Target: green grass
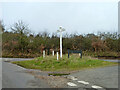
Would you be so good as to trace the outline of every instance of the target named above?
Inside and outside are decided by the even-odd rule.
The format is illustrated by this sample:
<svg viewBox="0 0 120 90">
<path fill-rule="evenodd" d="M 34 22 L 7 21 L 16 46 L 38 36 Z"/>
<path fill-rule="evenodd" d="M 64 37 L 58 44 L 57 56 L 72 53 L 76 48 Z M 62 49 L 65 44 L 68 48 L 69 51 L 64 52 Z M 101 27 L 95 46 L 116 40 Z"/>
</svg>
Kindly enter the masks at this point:
<svg viewBox="0 0 120 90">
<path fill-rule="evenodd" d="M 23 67 L 30 69 L 39 69 L 43 71 L 70 71 L 83 69 L 90 68 L 100 67 L 112 65 L 118 64 L 116 63 L 110 62 L 99 60 L 84 56 L 83 56 L 82 60 L 78 55 L 70 55 L 70 58 L 68 59 L 67 55 L 63 55 L 63 58 L 58 60 L 57 62 L 56 57 L 57 56 L 48 56 L 44 58 L 40 57 L 36 58 L 34 60 L 20 61 L 16 61 L 11 63 L 16 64 Z"/>
</svg>

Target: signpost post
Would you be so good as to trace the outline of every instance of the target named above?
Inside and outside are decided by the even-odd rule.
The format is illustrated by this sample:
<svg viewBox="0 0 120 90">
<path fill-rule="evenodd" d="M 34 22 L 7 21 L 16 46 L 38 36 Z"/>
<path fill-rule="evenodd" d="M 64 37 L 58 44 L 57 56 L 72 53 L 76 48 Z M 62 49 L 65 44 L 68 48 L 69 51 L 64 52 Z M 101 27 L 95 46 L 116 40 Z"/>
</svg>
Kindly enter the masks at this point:
<svg viewBox="0 0 120 90">
<path fill-rule="evenodd" d="M 45 56 L 45 50 L 43 50 L 43 59 Z"/>
<path fill-rule="evenodd" d="M 54 51 L 53 49 L 52 54 L 54 57 Z"/>
<path fill-rule="evenodd" d="M 59 57 L 58 51 L 57 54 L 57 61 Z"/>
<path fill-rule="evenodd" d="M 65 31 L 64 27 L 63 29 L 61 25 L 59 28 L 60 29 L 56 31 L 59 32 L 60 32 L 60 58 L 62 58 L 62 32 Z"/>
</svg>

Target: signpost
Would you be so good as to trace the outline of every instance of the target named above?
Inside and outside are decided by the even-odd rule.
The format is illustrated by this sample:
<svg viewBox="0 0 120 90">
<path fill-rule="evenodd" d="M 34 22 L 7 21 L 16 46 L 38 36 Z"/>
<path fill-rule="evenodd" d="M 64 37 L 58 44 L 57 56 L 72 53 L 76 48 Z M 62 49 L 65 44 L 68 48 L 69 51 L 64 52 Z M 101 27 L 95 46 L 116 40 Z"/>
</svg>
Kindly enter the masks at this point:
<svg viewBox="0 0 120 90">
<path fill-rule="evenodd" d="M 68 57 L 69 59 L 69 54 L 72 53 L 79 53 L 80 58 L 82 58 L 82 50 L 69 50 L 68 48 Z"/>
<path fill-rule="evenodd" d="M 59 32 L 60 32 L 60 58 L 62 58 L 62 32 L 65 31 L 64 27 L 63 29 L 61 25 L 59 28 L 60 29 L 56 31 Z"/>
</svg>

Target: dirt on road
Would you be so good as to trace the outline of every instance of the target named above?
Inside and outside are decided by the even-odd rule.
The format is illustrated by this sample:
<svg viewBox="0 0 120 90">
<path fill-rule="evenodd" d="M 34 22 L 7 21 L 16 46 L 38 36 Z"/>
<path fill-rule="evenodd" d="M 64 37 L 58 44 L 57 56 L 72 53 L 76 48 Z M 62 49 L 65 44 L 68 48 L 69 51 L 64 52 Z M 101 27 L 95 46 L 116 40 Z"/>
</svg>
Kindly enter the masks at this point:
<svg viewBox="0 0 120 90">
<path fill-rule="evenodd" d="M 27 70 L 26 72 L 33 75 L 37 78 L 45 80 L 51 87 L 52 88 L 62 88 L 66 87 L 66 82 L 67 84 L 68 80 L 66 77 L 62 76 L 48 76 L 48 73 L 39 71 L 33 71 L 35 70 L 31 71 Z M 41 73 L 42 73 L 42 74 L 41 75 Z"/>
</svg>

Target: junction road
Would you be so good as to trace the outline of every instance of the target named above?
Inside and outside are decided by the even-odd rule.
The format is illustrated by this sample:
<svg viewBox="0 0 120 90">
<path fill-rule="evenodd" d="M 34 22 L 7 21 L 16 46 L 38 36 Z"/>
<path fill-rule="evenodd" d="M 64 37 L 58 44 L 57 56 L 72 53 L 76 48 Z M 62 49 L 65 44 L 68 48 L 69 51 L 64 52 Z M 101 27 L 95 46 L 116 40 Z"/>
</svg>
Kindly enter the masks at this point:
<svg viewBox="0 0 120 90">
<path fill-rule="evenodd" d="M 86 90 L 86 88 L 103 88 L 101 89 L 110 88 L 118 88 L 118 74 L 119 76 L 118 72 L 119 68 L 118 70 L 118 65 L 114 65 L 116 66 L 103 67 L 99 68 L 89 69 L 81 70 L 75 73 L 71 73 L 68 79 L 68 83 L 67 81 L 65 89 L 66 88 L 79 88 L 79 90 Z M 50 86 L 42 79 L 35 78 L 34 75 L 29 74 L 24 72 L 24 68 L 18 67 L 17 65 L 9 63 L 10 62 L 2 62 L 2 88 L 49 88 Z M 6 58 L 2 61 L 12 61 L 25 60 L 27 59 L 8 59 Z"/>
<path fill-rule="evenodd" d="M 70 82 L 75 84 L 77 86 L 74 86 L 74 87 L 82 89 L 89 88 L 96 88 L 93 86 L 100 86 L 98 87 L 103 89 L 108 88 L 118 88 L 118 66 L 110 66 L 108 67 L 104 67 L 100 68 L 92 69 L 81 70 L 76 73 L 72 73 L 71 76 L 72 77 L 74 77 Z"/>
<path fill-rule="evenodd" d="M 6 62 L 2 62 L 2 88 L 43 88 L 50 87 L 46 84 L 47 83 L 42 80 L 35 78 L 34 76 L 24 72 L 24 69 L 19 67 L 16 65 Z"/>
</svg>

